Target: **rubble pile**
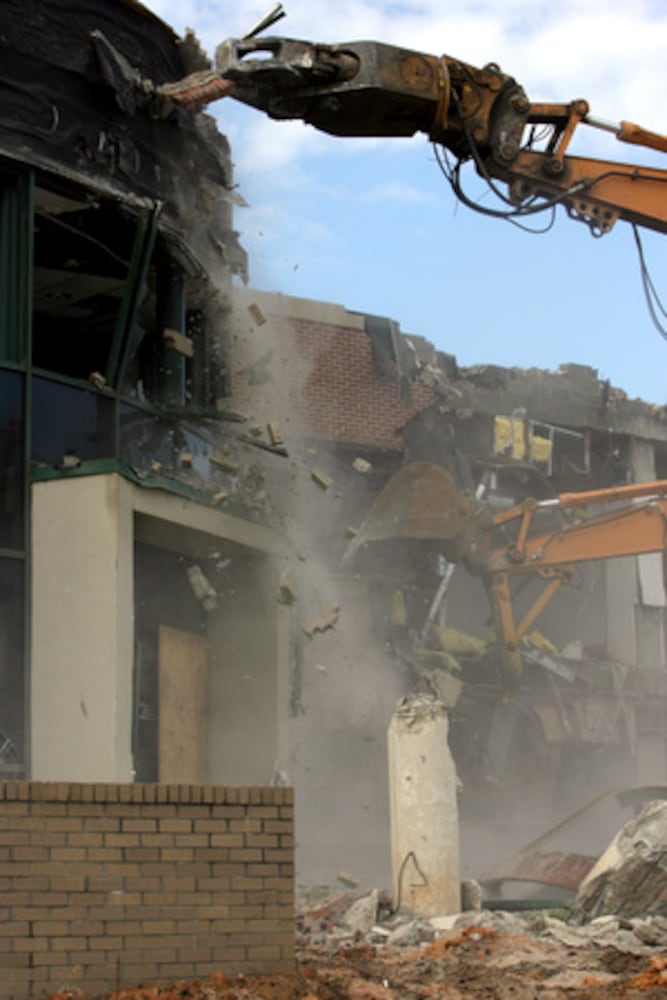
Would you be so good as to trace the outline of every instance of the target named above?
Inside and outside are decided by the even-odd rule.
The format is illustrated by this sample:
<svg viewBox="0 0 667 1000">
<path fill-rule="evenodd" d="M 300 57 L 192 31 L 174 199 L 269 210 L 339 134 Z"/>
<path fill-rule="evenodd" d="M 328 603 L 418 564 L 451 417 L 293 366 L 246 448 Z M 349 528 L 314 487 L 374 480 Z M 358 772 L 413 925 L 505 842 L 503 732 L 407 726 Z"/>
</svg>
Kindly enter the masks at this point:
<svg viewBox="0 0 667 1000">
<path fill-rule="evenodd" d="M 667 880 L 667 800 L 649 802 L 638 816 L 622 828 L 580 885 L 574 905 L 574 911 L 582 921 L 603 914 L 611 913 L 627 917 L 637 916 L 654 911 L 660 904 Z"/>
<path fill-rule="evenodd" d="M 105 1000 L 409 1000 L 481 998 L 524 1000 L 602 1000 L 608 998 L 655 998 L 667 995 L 667 916 L 660 914 L 626 919 L 613 915 L 598 917 L 585 924 L 577 924 L 567 910 L 532 910 L 524 911 L 482 910 L 417 920 L 409 914 L 392 912 L 390 899 L 377 889 L 361 895 L 346 891 L 330 895 L 311 889 L 302 896 L 296 921 L 297 967 L 293 973 L 256 975 L 216 972 L 206 979 L 166 984 L 150 984 L 113 991 Z M 48 1000 L 90 1000 L 83 992 L 63 990 Z"/>
</svg>

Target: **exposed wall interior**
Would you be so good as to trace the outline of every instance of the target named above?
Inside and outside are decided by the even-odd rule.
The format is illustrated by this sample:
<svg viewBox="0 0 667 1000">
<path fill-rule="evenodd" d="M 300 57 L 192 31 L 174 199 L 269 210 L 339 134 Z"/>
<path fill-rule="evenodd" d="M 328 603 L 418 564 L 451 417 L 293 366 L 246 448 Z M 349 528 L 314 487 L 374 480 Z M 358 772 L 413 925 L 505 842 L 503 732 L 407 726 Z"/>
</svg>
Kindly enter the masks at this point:
<svg viewBox="0 0 667 1000">
<path fill-rule="evenodd" d="M 343 558 L 379 493 L 398 469 L 410 462 L 428 462 L 448 471 L 459 491 L 470 496 L 484 481 L 484 501 L 494 513 L 532 496 L 543 501 L 563 492 L 605 488 L 654 479 L 667 432 L 664 410 L 626 397 L 583 366 L 565 365 L 557 372 L 510 370 L 482 365 L 465 369 L 418 337 L 402 334 L 387 320 L 350 313 L 339 307 L 237 288 L 234 293 L 231 347 L 234 385 L 244 405 L 280 420 L 294 462 L 286 506 L 288 535 L 295 541 L 286 610 L 292 620 L 290 754 L 284 766 L 296 788 L 299 825 L 298 878 L 332 883 L 347 868 L 363 883 L 387 885 L 388 864 L 386 731 L 396 699 L 411 691 L 437 689 L 450 703 L 450 741 L 462 781 L 463 869 L 471 876 L 610 787 L 665 779 L 664 701 L 650 696 L 665 677 L 661 553 L 581 564 L 535 623 L 554 668 L 525 659 L 520 705 L 511 729 L 503 734 L 493 710 L 503 685 L 492 644 L 490 607 L 482 577 L 457 564 L 434 623 L 467 636 L 446 652 L 431 635 L 427 660 L 416 658 L 410 648 L 423 628 L 440 582 L 437 546 L 387 546 L 350 565 Z M 544 584 L 534 579 L 513 588 L 517 622 L 540 594 Z M 502 758 L 500 784 L 492 760 Z"/>
</svg>

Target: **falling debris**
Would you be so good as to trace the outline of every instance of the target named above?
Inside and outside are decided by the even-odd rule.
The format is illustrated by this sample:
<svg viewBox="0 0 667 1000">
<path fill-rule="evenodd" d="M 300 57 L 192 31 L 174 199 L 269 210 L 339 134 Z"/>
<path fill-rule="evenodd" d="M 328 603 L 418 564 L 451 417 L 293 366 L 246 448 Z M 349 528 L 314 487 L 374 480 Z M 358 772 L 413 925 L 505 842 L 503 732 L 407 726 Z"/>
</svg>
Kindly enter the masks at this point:
<svg viewBox="0 0 667 1000">
<path fill-rule="evenodd" d="M 75 454 L 73 450 L 68 450 L 63 455 L 60 468 L 65 469 L 73 469 L 79 467 L 82 463 L 81 458 Z"/>
<path fill-rule="evenodd" d="M 311 472 L 311 479 L 326 492 L 331 486 L 333 481 L 329 476 L 316 469 Z"/>
<path fill-rule="evenodd" d="M 654 909 L 667 888 L 667 801 L 657 800 L 647 804 L 637 818 L 626 824 L 599 859 L 581 884 L 572 911 L 582 923 L 610 913 L 623 918 L 644 916 Z"/>
<path fill-rule="evenodd" d="M 217 606 L 217 593 L 199 565 L 194 565 L 188 568 L 187 573 L 190 585 L 196 597 L 202 604 L 206 611 L 213 611 Z"/>
<path fill-rule="evenodd" d="M 337 875 L 337 880 L 347 887 L 352 888 L 357 888 L 359 885 L 359 880 L 352 876 L 344 872 L 339 872 Z"/>
<path fill-rule="evenodd" d="M 360 457 L 354 459 L 352 464 L 355 471 L 363 474 L 367 474 L 371 472 L 373 467 L 371 463 Z"/>
<path fill-rule="evenodd" d="M 256 303 L 252 303 L 247 308 L 247 310 L 257 326 L 261 326 L 266 322 L 266 318 L 260 307 Z"/>
<path fill-rule="evenodd" d="M 170 329 L 163 330 L 163 338 L 168 345 L 182 355 L 191 358 L 194 354 L 194 346 L 192 340 L 177 331 Z"/>
<path fill-rule="evenodd" d="M 293 567 L 286 567 L 283 571 L 280 577 L 278 599 L 279 603 L 286 605 L 292 605 L 297 602 L 296 583 L 296 579 Z"/>
<path fill-rule="evenodd" d="M 340 606 L 335 604 L 321 614 L 304 627 L 303 631 L 308 637 L 312 637 L 315 633 L 324 632 L 334 627 L 338 621 L 340 610 Z"/>
<path fill-rule="evenodd" d="M 239 464 L 228 457 L 224 455 L 216 454 L 211 454 L 208 460 L 221 471 L 230 475 L 237 475 L 239 471 Z"/>
<path fill-rule="evenodd" d="M 284 439 L 278 424 L 269 422 L 267 425 L 267 430 L 271 444 L 277 446 L 284 444 Z"/>
</svg>

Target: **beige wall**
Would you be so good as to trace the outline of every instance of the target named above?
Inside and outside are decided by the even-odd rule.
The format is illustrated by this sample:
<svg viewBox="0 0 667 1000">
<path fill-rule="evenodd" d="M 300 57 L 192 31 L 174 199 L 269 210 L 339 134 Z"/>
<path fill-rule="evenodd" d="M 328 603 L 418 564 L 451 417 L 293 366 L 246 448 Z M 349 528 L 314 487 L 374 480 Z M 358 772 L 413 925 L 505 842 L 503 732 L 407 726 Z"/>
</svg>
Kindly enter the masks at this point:
<svg viewBox="0 0 667 1000">
<path fill-rule="evenodd" d="M 213 781 L 264 783 L 269 779 L 277 745 L 277 618 L 272 569 L 277 544 L 270 530 L 160 490 L 145 490 L 115 474 L 43 481 L 32 486 L 32 591 L 31 742 L 33 779 L 45 780 L 92 781 L 132 781 L 131 733 L 134 632 L 133 583 L 133 545 L 136 531 L 143 540 L 187 553 L 220 540 L 235 543 L 234 588 L 209 619 L 211 685 L 209 726 Z"/>
<path fill-rule="evenodd" d="M 31 732 L 32 775 L 40 780 L 131 781 L 130 739 L 132 655 L 132 513 L 121 504 L 121 478 L 112 475 L 47 481 L 32 486 L 32 609 Z"/>
</svg>

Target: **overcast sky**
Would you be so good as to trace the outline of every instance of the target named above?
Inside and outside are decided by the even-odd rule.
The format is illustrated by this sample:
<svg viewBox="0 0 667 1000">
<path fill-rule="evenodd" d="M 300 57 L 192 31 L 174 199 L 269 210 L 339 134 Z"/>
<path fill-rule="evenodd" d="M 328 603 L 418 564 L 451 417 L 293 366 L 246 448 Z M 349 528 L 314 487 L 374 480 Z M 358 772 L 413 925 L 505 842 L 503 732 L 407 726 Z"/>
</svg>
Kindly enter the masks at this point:
<svg viewBox="0 0 667 1000">
<path fill-rule="evenodd" d="M 252 287 L 340 303 L 351 309 L 395 318 L 404 332 L 422 335 L 466 365 L 486 363 L 554 369 L 567 362 L 586 363 L 634 397 L 667 404 L 667 343 L 653 326 L 644 298 L 631 226 L 621 222 L 600 241 L 559 209 L 553 229 L 542 235 L 529 235 L 500 220 L 484 218 L 459 204 L 438 169 L 431 146 L 425 136 L 381 141 L 332 138 L 298 122 L 277 123 L 235 101 L 225 100 L 209 108 L 232 143 L 236 182 L 249 207 L 237 209 L 236 226 L 249 253 Z M 372 38 L 435 54 L 447 54 L 479 67 L 494 61 L 519 81 L 534 102 L 587 98 L 593 114 L 609 120 L 629 119 L 661 133 L 667 132 L 667 1 L 655 0 L 481 0 L 367 3 L 354 0 L 283 0 L 287 15 L 269 33 L 332 43 Z M 222 0 L 150 0 L 146 5 L 181 33 L 191 26 L 211 57 L 220 40 L 243 35 L 272 4 L 267 0 L 242 4 Z M 666 167 L 665 156 L 622 144 L 606 134 L 584 128 L 575 153 Z M 646 256 L 655 284 L 667 305 L 667 239 L 643 230 Z M 483 192 L 471 173 L 470 190 L 476 198 Z"/>
</svg>

